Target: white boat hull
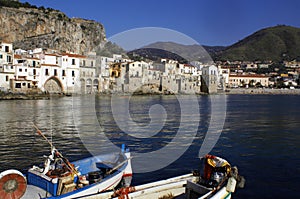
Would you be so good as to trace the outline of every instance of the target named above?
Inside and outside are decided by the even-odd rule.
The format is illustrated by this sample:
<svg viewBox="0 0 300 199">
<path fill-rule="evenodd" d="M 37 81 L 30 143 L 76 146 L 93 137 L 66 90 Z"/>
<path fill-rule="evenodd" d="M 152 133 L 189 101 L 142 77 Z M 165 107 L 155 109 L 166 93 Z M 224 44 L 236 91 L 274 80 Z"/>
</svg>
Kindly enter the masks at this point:
<svg viewBox="0 0 300 199">
<path fill-rule="evenodd" d="M 194 182 L 197 182 L 199 178 L 190 174 L 186 174 L 188 175 L 184 175 L 159 181 L 137 186 L 134 187 L 135 191 L 129 194 L 124 198 L 128 197 L 130 199 L 147 199 L 152 198 L 150 199 L 167 198 L 173 198 L 182 199 L 191 198 L 191 195 L 189 195 L 189 191 L 192 189 L 200 195 L 197 199 L 204 199 L 209 197 L 211 199 L 231 199 L 231 192 L 226 191 L 226 187 L 223 187 L 217 191 L 203 187 L 203 190 L 196 190 L 198 185 Z M 115 192 L 109 192 L 105 193 L 101 193 L 96 195 L 92 197 L 87 197 L 87 199 L 104 199 L 111 198 L 116 199 L 119 197 L 112 197 Z M 199 194 L 200 191 L 203 194 Z M 197 186 L 193 187 L 190 186 Z"/>
<path fill-rule="evenodd" d="M 132 171 L 130 154 L 129 152 L 124 154 L 127 158 L 124 162 L 124 164 L 113 173 L 99 182 L 94 183 L 92 184 L 68 193 L 58 196 L 53 196 L 43 189 L 42 189 L 37 186 L 32 185 L 28 185 L 25 193 L 21 199 L 38 199 L 42 198 L 55 199 L 62 199 L 81 198 L 85 198 L 89 197 L 93 198 L 94 195 L 107 191 L 112 190 L 117 186 L 118 186 L 123 178 L 127 176 L 131 177 L 132 175 Z M 35 173 L 35 171 L 32 172 Z"/>
</svg>

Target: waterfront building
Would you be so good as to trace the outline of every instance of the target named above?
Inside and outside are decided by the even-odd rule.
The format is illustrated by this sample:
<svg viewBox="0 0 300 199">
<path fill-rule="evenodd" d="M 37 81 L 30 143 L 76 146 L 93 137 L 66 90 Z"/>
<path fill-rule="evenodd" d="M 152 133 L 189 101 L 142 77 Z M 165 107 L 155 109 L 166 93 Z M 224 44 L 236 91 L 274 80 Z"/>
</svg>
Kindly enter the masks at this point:
<svg viewBox="0 0 300 199">
<path fill-rule="evenodd" d="M 13 66 L 13 45 L 10 43 L 2 41 L 1 43 L 0 41 L 0 91 L 6 91 L 9 89 L 10 81 L 14 76 L 15 69 Z"/>
<path fill-rule="evenodd" d="M 113 57 L 97 57 L 95 52 L 91 52 L 86 55 L 81 55 L 70 52 L 59 52 L 54 49 L 45 49 L 39 48 L 26 51 L 21 49 L 13 50 L 12 44 L 2 43 L 0 50 L 0 90 L 6 91 L 10 90 L 14 92 L 44 92 L 60 94 L 77 93 L 95 93 L 99 92 L 103 93 L 118 92 L 132 93 L 136 92 L 149 93 L 184 93 L 189 94 L 202 92 L 201 87 L 201 76 L 203 72 L 196 66 L 188 64 L 181 64 L 174 60 L 163 59 L 158 63 L 139 61 L 134 61 L 122 58 L 122 55 L 113 55 Z M 204 92 L 215 92 L 211 83 Z M 211 78 L 218 75 L 208 73 L 206 78 Z"/>
<path fill-rule="evenodd" d="M 0 45 L 0 65 L 3 65 L 12 63 L 13 57 L 13 47 L 12 43 L 5 42 L 1 42 Z"/>
<path fill-rule="evenodd" d="M 148 67 L 144 69 L 144 91 L 149 93 L 154 92 L 158 93 L 159 92 L 161 91 L 161 77 L 165 67 L 163 63 L 149 63 Z"/>
<path fill-rule="evenodd" d="M 13 68 L 15 69 L 14 73 L 14 77 L 10 79 L 10 90 L 14 91 L 15 92 L 26 92 L 30 90 L 31 90 L 33 84 L 32 83 L 32 79 L 29 78 L 29 73 L 31 73 L 33 72 L 28 70 L 30 69 L 26 59 L 19 55 L 14 55 L 13 64 Z"/>
<path fill-rule="evenodd" d="M 231 68 L 219 65 L 218 68 L 219 75 L 220 81 L 220 88 L 223 90 L 225 90 L 226 86 L 227 88 L 229 84 L 229 79 L 230 69 Z"/>
<path fill-rule="evenodd" d="M 205 66 L 202 68 L 201 91 L 207 93 L 211 94 L 216 93 L 217 93 L 218 87 L 218 69 L 216 66 L 212 65 L 208 66 Z"/>
<path fill-rule="evenodd" d="M 137 90 L 142 90 L 145 83 L 145 71 L 148 67 L 149 69 L 149 64 L 143 61 L 135 61 L 131 62 L 128 62 L 120 63 L 120 68 L 121 72 L 119 80 L 120 80 L 117 84 L 119 85 L 120 89 L 118 89 L 122 92 L 124 92 L 131 93 L 139 91 Z"/>
<path fill-rule="evenodd" d="M 232 88 L 243 87 L 252 87 L 257 86 L 268 87 L 269 85 L 269 77 L 265 76 L 266 75 L 250 74 L 230 74 L 229 77 L 229 83 L 228 87 Z"/>
<path fill-rule="evenodd" d="M 99 60 L 99 76 L 100 80 L 99 88 L 99 92 L 104 93 L 109 93 L 109 92 L 118 90 L 117 81 L 120 82 L 119 75 L 120 77 L 121 71 L 121 66 L 118 64 L 122 63 L 131 62 L 131 60 L 123 58 L 123 56 L 118 54 L 113 54 L 113 56 L 112 57 L 108 57 L 100 56 L 100 57 L 96 59 Z M 123 87 L 119 89 L 123 90 Z"/>
<path fill-rule="evenodd" d="M 96 66 L 97 62 L 96 57 L 96 52 L 91 52 L 87 54 L 89 55 L 87 56 L 82 56 L 80 59 L 80 68 L 79 66 L 80 74 L 80 87 L 81 85 L 80 93 L 83 94 L 99 93 L 100 83 L 100 79 L 99 73 Z"/>
<path fill-rule="evenodd" d="M 28 51 L 17 49 L 15 55 L 12 49 L 12 44 L 1 44 L 0 53 L 3 58 L 5 55 L 6 59 L 1 59 L 0 70 L 0 84 L 1 90 L 6 91 L 10 90 L 14 92 L 38 92 L 61 93 L 79 93 L 81 90 L 93 92 L 98 92 L 99 84 L 99 78 L 96 72 L 96 62 L 95 58 L 96 54 L 90 53 L 89 56 L 85 56 L 72 53 L 60 53 L 55 50 L 51 49 L 44 50 L 40 48 Z M 83 80 L 82 85 L 80 80 Z M 79 77 L 83 75 L 81 79 Z"/>
</svg>

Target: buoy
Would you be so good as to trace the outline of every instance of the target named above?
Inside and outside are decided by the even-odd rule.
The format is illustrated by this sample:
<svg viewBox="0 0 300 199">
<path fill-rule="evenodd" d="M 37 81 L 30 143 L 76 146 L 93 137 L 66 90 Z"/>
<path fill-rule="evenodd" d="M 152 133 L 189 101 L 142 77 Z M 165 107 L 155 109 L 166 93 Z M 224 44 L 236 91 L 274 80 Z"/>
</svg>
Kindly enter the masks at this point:
<svg viewBox="0 0 300 199">
<path fill-rule="evenodd" d="M 237 182 L 235 178 L 234 177 L 230 177 L 228 180 L 226 187 L 226 191 L 231 192 L 233 193 L 235 190 L 236 184 Z"/>
<path fill-rule="evenodd" d="M 16 170 L 7 170 L 1 173 L 0 174 L 0 198 L 3 199 L 20 199 L 24 194 L 26 190 L 27 184 L 26 180 L 22 173 Z"/>
</svg>

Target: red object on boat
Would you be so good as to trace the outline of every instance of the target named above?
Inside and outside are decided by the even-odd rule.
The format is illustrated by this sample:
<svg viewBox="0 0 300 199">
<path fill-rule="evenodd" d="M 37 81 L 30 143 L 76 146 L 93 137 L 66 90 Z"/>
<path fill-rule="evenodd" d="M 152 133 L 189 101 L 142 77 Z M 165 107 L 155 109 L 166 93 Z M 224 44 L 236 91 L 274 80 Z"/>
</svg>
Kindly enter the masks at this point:
<svg viewBox="0 0 300 199">
<path fill-rule="evenodd" d="M 21 198 L 24 194 L 26 190 L 27 184 L 26 180 L 22 173 L 16 170 L 7 170 L 1 173 L 0 174 L 0 198 L 3 199 L 17 199 Z"/>
<path fill-rule="evenodd" d="M 135 187 L 123 187 L 125 188 L 121 188 L 115 191 L 113 195 L 113 197 L 118 197 L 118 199 L 129 199 L 129 198 L 128 194 L 133 192 L 135 191 Z"/>
</svg>

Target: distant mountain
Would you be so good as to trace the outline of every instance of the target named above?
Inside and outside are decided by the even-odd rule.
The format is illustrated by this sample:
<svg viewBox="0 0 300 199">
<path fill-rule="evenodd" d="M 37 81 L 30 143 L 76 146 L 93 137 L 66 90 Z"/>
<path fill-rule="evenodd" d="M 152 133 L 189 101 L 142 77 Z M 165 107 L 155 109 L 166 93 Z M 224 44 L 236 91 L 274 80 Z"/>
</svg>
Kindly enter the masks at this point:
<svg viewBox="0 0 300 199">
<path fill-rule="evenodd" d="M 273 61 L 278 62 L 286 60 L 288 61 L 296 59 L 300 61 L 300 28 L 282 25 L 263 29 L 258 31 L 234 44 L 228 47 L 218 46 L 183 45 L 171 42 L 160 42 L 154 43 L 137 50 L 131 51 L 143 57 L 159 59 L 158 58 L 170 58 L 178 59 L 175 57 L 178 55 L 188 60 L 200 60 L 207 59 L 207 53 L 211 56 L 214 61 L 227 61 L 225 60 L 234 61 Z M 176 56 L 170 56 L 166 57 L 166 53 L 159 54 L 162 49 L 176 54 Z"/>
<path fill-rule="evenodd" d="M 113 54 L 119 54 L 125 57 L 127 57 L 127 54 L 125 50 L 116 44 L 111 42 L 112 41 L 107 41 L 109 42 L 106 42 L 104 46 L 99 46 L 95 48 L 95 50 L 98 56 L 113 57 Z"/>
<path fill-rule="evenodd" d="M 156 48 L 141 48 L 126 53 L 130 59 L 136 60 L 153 61 L 158 61 L 158 62 L 163 58 L 167 59 L 176 60 L 181 63 L 188 63 L 188 61 L 184 58 L 175 53 L 165 50 Z"/>
<path fill-rule="evenodd" d="M 216 53 L 215 60 L 229 60 L 254 61 L 258 60 L 263 61 L 274 61 L 291 60 L 296 59 L 300 60 L 300 28 L 282 25 L 278 25 L 278 26 L 267 28 L 260 30 L 238 42 Z"/>
<path fill-rule="evenodd" d="M 158 60 L 161 58 L 165 58 L 177 60 L 181 62 L 191 61 L 195 61 L 195 60 L 204 62 L 211 61 L 211 58 L 209 54 L 210 53 L 214 54 L 218 51 L 217 49 L 222 49 L 223 51 L 224 47 L 203 47 L 199 45 L 187 45 L 179 44 L 172 42 L 157 42 L 152 44 L 151 44 L 139 49 L 128 52 L 129 56 L 135 55 L 138 56 L 153 60 Z"/>
<path fill-rule="evenodd" d="M 209 53 L 212 58 L 214 58 L 217 54 L 217 53 L 226 49 L 226 46 L 209 46 L 203 45 L 202 47 Z"/>
</svg>

